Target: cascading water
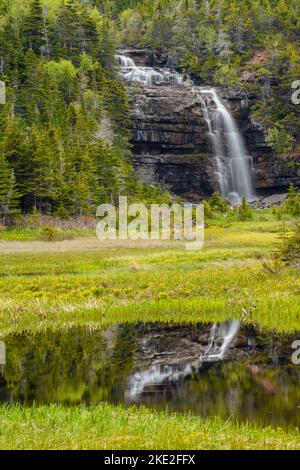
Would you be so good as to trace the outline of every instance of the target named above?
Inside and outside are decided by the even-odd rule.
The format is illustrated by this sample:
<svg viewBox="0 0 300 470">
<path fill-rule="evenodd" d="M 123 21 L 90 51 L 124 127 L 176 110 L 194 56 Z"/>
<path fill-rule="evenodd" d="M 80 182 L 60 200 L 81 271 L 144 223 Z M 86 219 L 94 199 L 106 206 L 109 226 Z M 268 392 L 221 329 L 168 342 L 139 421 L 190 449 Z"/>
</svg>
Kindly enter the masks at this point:
<svg viewBox="0 0 300 470">
<path fill-rule="evenodd" d="M 215 323 L 212 328 L 210 334 L 210 338 L 208 347 L 205 353 L 201 358 L 201 362 L 202 361 L 218 360 L 223 358 L 227 350 L 231 343 L 238 333 L 240 328 L 240 321 L 236 320 L 231 321 L 220 324 Z M 217 340 L 221 340 L 221 346 L 217 346 Z"/>
<path fill-rule="evenodd" d="M 162 83 L 169 84 L 181 85 L 183 82 L 183 76 L 174 70 L 170 68 L 157 68 L 137 66 L 131 58 L 123 55 L 116 55 L 116 59 L 121 67 L 121 75 L 126 81 L 137 82 L 149 87 L 155 85 Z"/>
<path fill-rule="evenodd" d="M 238 204 L 243 196 L 249 201 L 255 200 L 254 184 L 253 183 L 254 175 L 253 162 L 252 157 L 247 155 L 246 149 L 241 135 L 232 116 L 223 104 L 214 89 L 206 89 L 200 88 L 200 97 L 205 119 L 207 123 L 209 131 L 209 136 L 216 163 L 216 174 L 218 181 L 220 193 L 233 204 Z"/>
<path fill-rule="evenodd" d="M 192 367 L 189 365 L 183 366 L 183 367 L 175 365 L 161 365 L 157 364 L 152 366 L 148 369 L 140 372 L 136 372 L 131 378 L 125 395 L 127 399 L 133 400 L 143 393 L 144 389 L 152 385 L 157 385 L 162 383 L 166 381 L 175 382 L 188 376 L 192 374 Z"/>
<path fill-rule="evenodd" d="M 142 394 L 146 387 L 162 384 L 164 382 L 177 382 L 186 378 L 192 374 L 194 369 L 199 369 L 206 363 L 220 361 L 224 358 L 229 346 L 237 335 L 240 329 L 240 321 L 236 320 L 232 320 L 221 324 L 215 323 L 211 329 L 207 347 L 201 355 L 197 363 L 189 363 L 185 365 L 169 364 L 155 364 L 145 370 L 134 373 L 130 378 L 126 392 L 126 398 L 130 400 L 135 400 L 138 396 Z"/>
<path fill-rule="evenodd" d="M 243 196 L 249 201 L 255 200 L 254 183 L 254 170 L 252 157 L 247 155 L 246 149 L 241 135 L 233 118 L 220 99 L 215 89 L 193 87 L 194 94 L 200 97 L 205 120 L 208 126 L 209 137 L 216 164 L 215 172 L 217 179 L 220 193 L 233 204 L 239 204 Z M 147 87 L 163 84 L 171 84 L 179 86 L 184 83 L 184 77 L 172 68 L 158 68 L 138 66 L 134 63 L 133 59 L 125 55 L 119 54 L 116 59 L 120 66 L 120 72 L 123 79 L 129 82 L 137 82 Z"/>
</svg>

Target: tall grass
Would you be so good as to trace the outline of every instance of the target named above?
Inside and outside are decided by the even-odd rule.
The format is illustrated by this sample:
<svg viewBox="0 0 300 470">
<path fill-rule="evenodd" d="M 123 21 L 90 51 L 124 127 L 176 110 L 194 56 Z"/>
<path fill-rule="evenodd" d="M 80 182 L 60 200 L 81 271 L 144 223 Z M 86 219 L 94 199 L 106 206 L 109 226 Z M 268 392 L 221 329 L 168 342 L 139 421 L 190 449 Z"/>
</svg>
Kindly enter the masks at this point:
<svg viewBox="0 0 300 470">
<path fill-rule="evenodd" d="M 7 331 L 29 329 L 33 330 L 48 327 L 58 328 L 68 322 L 84 324 L 90 322 L 100 325 L 121 321 L 212 321 L 235 317 L 240 318 L 244 309 L 255 303 L 254 320 L 266 327 L 283 331 L 300 330 L 299 294 L 300 290 L 299 267 L 274 264 L 272 260 L 274 250 L 280 239 L 280 234 L 272 232 L 252 232 L 248 226 L 243 230 L 239 228 L 210 228 L 206 234 L 206 244 L 204 250 L 197 252 L 187 252 L 180 245 L 171 249 L 163 246 L 138 249 L 114 248 L 83 252 L 10 254 L 1 256 L 0 275 L 0 327 L 3 335 Z"/>
<path fill-rule="evenodd" d="M 204 449 L 300 449 L 300 444 L 299 434 L 297 429 L 284 430 L 280 428 L 267 427 L 263 428 L 248 424 L 237 424 L 230 420 L 225 421 L 217 418 L 205 419 L 165 412 L 157 412 L 142 408 L 133 407 L 126 409 L 121 406 L 114 406 L 107 404 L 102 404 L 98 406 L 88 408 L 83 406 L 67 408 L 62 406 L 54 405 L 29 408 L 23 408 L 19 406 L 0 406 L 0 420 L 1 424 L 0 443 L 0 449 L 112 449 L 116 450 L 125 449 L 158 449 L 173 450 Z"/>
</svg>

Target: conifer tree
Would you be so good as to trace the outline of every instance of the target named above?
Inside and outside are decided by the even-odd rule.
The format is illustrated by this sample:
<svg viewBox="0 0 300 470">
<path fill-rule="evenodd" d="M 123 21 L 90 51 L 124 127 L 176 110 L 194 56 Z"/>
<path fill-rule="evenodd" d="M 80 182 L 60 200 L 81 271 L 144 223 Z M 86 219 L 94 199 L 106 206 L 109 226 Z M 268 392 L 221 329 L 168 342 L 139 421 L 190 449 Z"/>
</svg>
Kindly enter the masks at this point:
<svg viewBox="0 0 300 470">
<path fill-rule="evenodd" d="M 0 219 L 2 223 L 7 224 L 12 223 L 17 215 L 19 214 L 19 195 L 16 189 L 16 181 L 14 171 L 15 170 L 10 168 L 3 154 L 0 154 L 0 215 Z"/>
<path fill-rule="evenodd" d="M 24 44 L 26 49 L 32 49 L 36 55 L 41 55 L 43 45 L 45 48 L 45 21 L 43 11 L 40 0 L 32 0 L 29 16 L 25 19 L 23 35 Z"/>
</svg>

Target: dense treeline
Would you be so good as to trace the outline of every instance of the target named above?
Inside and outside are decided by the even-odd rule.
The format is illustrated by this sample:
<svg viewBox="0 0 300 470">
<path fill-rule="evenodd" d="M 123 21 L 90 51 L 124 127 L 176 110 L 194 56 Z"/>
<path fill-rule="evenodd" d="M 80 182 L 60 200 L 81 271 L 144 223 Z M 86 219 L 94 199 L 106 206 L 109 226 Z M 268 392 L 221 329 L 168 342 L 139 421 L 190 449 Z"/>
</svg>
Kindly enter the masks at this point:
<svg viewBox="0 0 300 470">
<path fill-rule="evenodd" d="M 300 5 L 298 0 L 141 0 L 136 6 L 125 10 L 120 14 L 121 43 L 126 42 L 134 46 L 138 45 L 167 50 L 174 64 L 182 67 L 203 83 L 213 85 L 237 86 L 258 98 L 252 109 L 252 116 L 265 127 L 269 134 L 270 143 L 278 155 L 295 150 L 300 150 L 299 139 L 300 131 L 298 109 L 291 101 L 293 81 L 300 79 L 299 33 L 300 29 Z M 128 2 L 123 2 L 125 8 Z"/>
<path fill-rule="evenodd" d="M 157 48 L 168 52 L 174 65 L 180 67 L 202 83 L 213 85 L 238 86 L 257 98 L 251 110 L 253 117 L 267 129 L 271 145 L 279 156 L 291 152 L 299 152 L 299 123 L 297 106 L 291 102 L 292 82 L 300 78 L 299 35 L 299 0 L 161 0 L 0 0 L 0 77 L 7 85 L 7 105 L 0 105 L 0 218 L 9 219 L 19 211 L 30 212 L 36 208 L 44 212 L 77 215 L 94 212 L 98 203 L 115 200 L 122 191 L 136 198 L 162 198 L 160 190 L 142 186 L 135 178 L 132 171 L 128 129 L 129 113 L 126 91 L 119 79 L 114 57 L 116 48 L 123 45 Z"/>
<path fill-rule="evenodd" d="M 20 211 L 29 212 L 36 209 L 50 213 L 78 215 L 85 213 L 94 213 L 98 203 L 115 200 L 121 192 L 138 197 L 143 196 L 154 189 L 143 188 L 134 178 L 130 161 L 130 151 L 128 125 L 128 106 L 126 92 L 118 77 L 118 71 L 115 65 L 114 28 L 108 17 L 103 16 L 97 8 L 87 2 L 69 1 L 39 1 L 1 0 L 0 5 L 0 55 L 1 77 L 7 84 L 7 103 L 0 108 L 0 198 L 1 218 L 8 220 Z"/>
</svg>

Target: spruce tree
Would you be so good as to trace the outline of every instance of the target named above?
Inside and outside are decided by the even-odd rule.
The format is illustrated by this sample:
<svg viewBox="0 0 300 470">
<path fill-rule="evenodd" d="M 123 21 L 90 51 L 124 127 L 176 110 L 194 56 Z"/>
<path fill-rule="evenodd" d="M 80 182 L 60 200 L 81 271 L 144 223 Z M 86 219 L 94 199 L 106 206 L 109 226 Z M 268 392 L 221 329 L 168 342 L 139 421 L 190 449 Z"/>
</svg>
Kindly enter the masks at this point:
<svg viewBox="0 0 300 470">
<path fill-rule="evenodd" d="M 24 44 L 26 49 L 32 49 L 36 55 L 40 55 L 42 52 L 42 47 L 45 46 L 45 25 L 44 18 L 43 9 L 41 5 L 40 0 L 34 0 L 31 4 L 29 16 L 25 19 L 24 26 L 23 36 Z"/>
<path fill-rule="evenodd" d="M 2 223 L 7 224 L 12 223 L 17 215 L 19 214 L 19 195 L 16 189 L 16 180 L 14 170 L 10 168 L 3 154 L 0 154 L 0 219 Z"/>
</svg>

